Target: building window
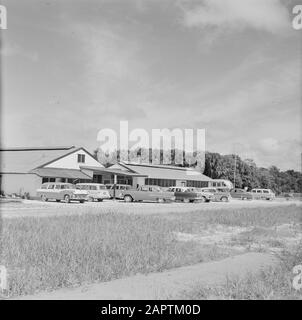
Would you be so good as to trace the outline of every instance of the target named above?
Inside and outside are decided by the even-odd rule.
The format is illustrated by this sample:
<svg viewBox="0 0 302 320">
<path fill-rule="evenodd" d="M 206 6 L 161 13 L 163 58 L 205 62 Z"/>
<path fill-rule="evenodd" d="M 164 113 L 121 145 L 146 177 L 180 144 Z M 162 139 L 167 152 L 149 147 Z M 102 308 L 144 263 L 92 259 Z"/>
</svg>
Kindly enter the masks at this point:
<svg viewBox="0 0 302 320">
<path fill-rule="evenodd" d="M 85 163 L 85 155 L 83 154 L 78 154 L 77 157 L 78 157 L 77 162 L 80 163 Z"/>
<path fill-rule="evenodd" d="M 42 179 L 42 183 L 50 182 L 54 182 L 57 180 L 54 178 L 43 177 Z"/>
<path fill-rule="evenodd" d="M 171 187 L 176 185 L 176 180 L 168 179 L 158 179 L 146 178 L 145 180 L 145 184 L 148 185 L 158 186 L 163 187 Z"/>
<path fill-rule="evenodd" d="M 49 181 L 49 179 L 44 177 L 42 179 L 42 183 L 50 182 Z"/>
<path fill-rule="evenodd" d="M 200 188 L 207 187 L 209 186 L 209 182 L 207 181 L 196 181 L 188 180 L 187 183 L 187 187 L 193 187 Z"/>
</svg>

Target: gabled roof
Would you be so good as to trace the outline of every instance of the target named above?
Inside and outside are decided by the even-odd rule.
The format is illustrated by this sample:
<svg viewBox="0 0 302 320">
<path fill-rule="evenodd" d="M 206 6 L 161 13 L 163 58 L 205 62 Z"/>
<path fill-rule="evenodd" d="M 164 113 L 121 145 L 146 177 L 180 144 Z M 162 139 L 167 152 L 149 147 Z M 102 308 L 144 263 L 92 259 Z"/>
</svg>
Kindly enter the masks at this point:
<svg viewBox="0 0 302 320">
<path fill-rule="evenodd" d="M 39 167 L 43 166 L 45 164 L 67 155 L 81 149 L 83 149 L 72 146 L 68 147 L 61 147 L 39 148 L 14 148 L 0 149 L 0 173 L 27 173 L 33 169 Z"/>
<path fill-rule="evenodd" d="M 119 164 L 130 170 L 142 175 L 148 176 L 149 178 L 158 179 L 184 180 L 203 181 L 211 181 L 213 180 L 200 172 L 191 168 L 176 167 L 168 165 L 156 165 L 139 163 L 125 162 L 120 162 Z"/>
</svg>

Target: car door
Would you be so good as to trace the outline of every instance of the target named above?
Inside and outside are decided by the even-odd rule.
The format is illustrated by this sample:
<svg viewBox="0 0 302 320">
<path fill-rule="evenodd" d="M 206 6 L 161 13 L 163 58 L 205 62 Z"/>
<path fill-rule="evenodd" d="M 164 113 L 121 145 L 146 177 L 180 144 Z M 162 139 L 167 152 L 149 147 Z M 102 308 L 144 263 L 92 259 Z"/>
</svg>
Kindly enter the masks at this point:
<svg viewBox="0 0 302 320">
<path fill-rule="evenodd" d="M 98 190 L 97 185 L 89 185 L 87 189 L 87 191 L 90 197 L 95 198 L 93 199 L 98 198 Z"/>
<path fill-rule="evenodd" d="M 256 198 L 258 199 L 262 199 L 262 190 L 260 190 L 258 189 L 256 193 Z"/>
<path fill-rule="evenodd" d="M 53 184 L 49 184 L 46 190 L 45 191 L 45 195 L 47 199 L 54 199 L 54 189 L 55 185 Z"/>
<path fill-rule="evenodd" d="M 149 187 L 149 196 L 151 201 L 157 201 L 157 199 L 165 198 L 164 197 L 163 191 L 162 193 L 158 187 Z"/>
<path fill-rule="evenodd" d="M 232 199 L 233 198 L 240 198 L 240 193 L 239 195 L 238 189 L 233 189 L 231 192 Z"/>
<path fill-rule="evenodd" d="M 140 189 L 142 190 L 141 194 L 142 198 L 142 200 L 147 201 L 154 201 L 154 193 L 151 188 L 147 186 L 144 186 Z"/>
<path fill-rule="evenodd" d="M 61 199 L 61 186 L 63 185 L 59 184 L 55 184 L 53 189 L 52 198 L 58 200 L 56 199 Z"/>
</svg>

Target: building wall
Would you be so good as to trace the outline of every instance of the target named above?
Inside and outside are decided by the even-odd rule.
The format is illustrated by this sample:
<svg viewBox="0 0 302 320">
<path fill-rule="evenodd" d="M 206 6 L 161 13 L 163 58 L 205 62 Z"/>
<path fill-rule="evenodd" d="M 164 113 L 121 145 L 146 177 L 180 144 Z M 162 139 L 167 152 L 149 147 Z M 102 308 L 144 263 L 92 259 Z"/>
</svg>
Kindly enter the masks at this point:
<svg viewBox="0 0 302 320">
<path fill-rule="evenodd" d="M 2 173 L 1 176 L 1 191 L 2 191 L 6 194 L 11 194 L 15 193 L 19 195 L 24 195 L 25 191 L 29 193 L 31 197 L 36 195 L 36 190 L 40 187 L 42 182 L 42 178 L 34 174 L 28 174 Z"/>
<path fill-rule="evenodd" d="M 183 186 L 186 186 L 187 184 L 185 180 L 176 180 L 176 186 L 181 186 L 179 187 Z"/>
<path fill-rule="evenodd" d="M 88 166 L 103 167 L 105 167 L 101 164 L 82 149 L 80 150 L 55 161 L 45 166 L 46 167 L 59 168 L 76 169 L 80 169 L 80 166 L 84 166 L 82 165 Z M 78 163 L 78 154 L 85 155 L 85 163 Z"/>
<path fill-rule="evenodd" d="M 138 185 L 140 186 L 145 184 L 145 177 L 133 177 L 133 182 L 132 186 L 136 188 Z"/>
</svg>

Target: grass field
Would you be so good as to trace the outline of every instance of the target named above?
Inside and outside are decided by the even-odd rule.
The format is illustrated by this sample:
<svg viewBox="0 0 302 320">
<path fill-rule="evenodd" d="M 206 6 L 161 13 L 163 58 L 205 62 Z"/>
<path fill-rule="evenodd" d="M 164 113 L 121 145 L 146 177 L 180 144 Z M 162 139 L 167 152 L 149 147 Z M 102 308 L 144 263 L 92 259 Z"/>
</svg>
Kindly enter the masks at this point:
<svg viewBox="0 0 302 320">
<path fill-rule="evenodd" d="M 287 245 L 283 240 L 277 227 L 286 224 L 292 226 L 290 230 L 292 238 L 299 233 L 302 221 L 301 208 L 294 205 L 285 207 L 215 210 L 182 214 L 178 213 L 160 216 L 155 214 L 146 216 L 110 212 L 99 215 L 94 214 L 36 218 L 2 219 L 2 247 L 1 264 L 7 267 L 9 274 L 9 296 L 29 294 L 44 290 L 54 290 L 59 288 L 76 286 L 81 284 L 102 281 L 106 281 L 140 273 L 146 273 L 164 270 L 205 261 L 215 260 L 240 253 L 244 250 L 251 250 L 251 241 L 258 239 L 258 233 L 248 237 L 247 245 L 242 239 L 242 234 L 257 228 L 266 228 L 270 240 L 280 241 L 283 247 Z M 221 235 L 231 235 L 227 241 Z M 276 231 L 273 235 L 269 232 L 272 228 Z M 186 235 L 185 239 L 179 236 Z"/>
<path fill-rule="evenodd" d="M 225 283 L 219 286 L 208 288 L 210 287 L 197 286 L 190 292 L 186 292 L 178 298 L 185 299 L 199 300 L 210 299 L 224 299 L 235 300 L 249 299 L 258 300 L 297 299 L 302 300 L 302 291 L 295 290 L 293 286 L 293 267 L 302 264 L 302 241 L 291 251 L 284 251 L 281 255 L 280 264 L 276 267 L 263 271 L 255 275 L 248 274 L 244 279 L 232 278 L 226 279 Z"/>
</svg>

